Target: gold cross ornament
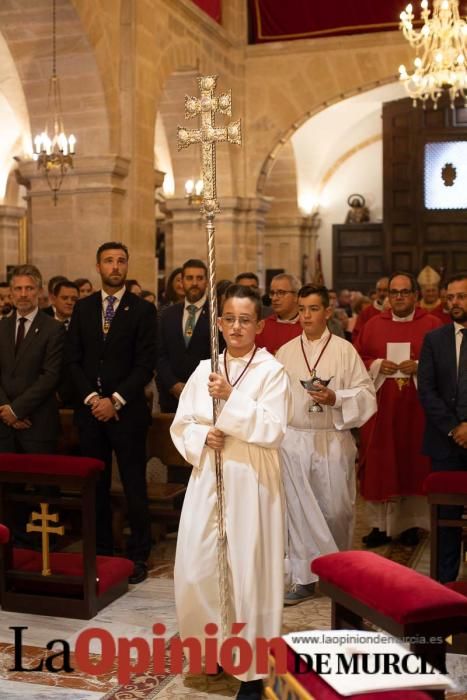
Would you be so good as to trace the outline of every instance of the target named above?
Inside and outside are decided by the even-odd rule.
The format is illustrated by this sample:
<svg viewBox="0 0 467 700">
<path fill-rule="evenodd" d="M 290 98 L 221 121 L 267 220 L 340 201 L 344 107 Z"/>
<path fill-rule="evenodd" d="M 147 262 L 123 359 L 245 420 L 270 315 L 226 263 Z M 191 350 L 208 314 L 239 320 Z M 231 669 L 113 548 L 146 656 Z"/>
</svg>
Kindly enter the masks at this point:
<svg viewBox="0 0 467 700">
<path fill-rule="evenodd" d="M 49 534 L 53 534 L 64 535 L 64 526 L 50 527 L 49 522 L 57 523 L 59 518 L 59 513 L 51 514 L 48 511 L 49 503 L 40 503 L 41 512 L 32 512 L 30 518 L 30 522 L 26 524 L 26 532 L 41 532 L 42 536 L 42 576 L 51 576 L 50 561 Z M 34 520 L 39 520 L 41 524 L 37 525 L 32 524 Z"/>
<path fill-rule="evenodd" d="M 218 76 L 203 76 L 198 78 L 198 82 L 201 98 L 185 95 L 185 119 L 192 118 L 201 115 L 201 127 L 197 129 L 189 129 L 178 126 L 178 151 L 195 143 L 200 143 L 202 147 L 203 203 L 201 211 L 206 214 L 216 214 L 219 210 L 216 189 L 216 163 L 215 152 L 216 142 L 226 141 L 233 144 L 241 145 L 241 125 L 240 120 L 231 121 L 226 127 L 219 127 L 215 125 L 215 116 L 217 112 L 231 117 L 231 90 L 218 96 L 214 95 Z"/>
</svg>

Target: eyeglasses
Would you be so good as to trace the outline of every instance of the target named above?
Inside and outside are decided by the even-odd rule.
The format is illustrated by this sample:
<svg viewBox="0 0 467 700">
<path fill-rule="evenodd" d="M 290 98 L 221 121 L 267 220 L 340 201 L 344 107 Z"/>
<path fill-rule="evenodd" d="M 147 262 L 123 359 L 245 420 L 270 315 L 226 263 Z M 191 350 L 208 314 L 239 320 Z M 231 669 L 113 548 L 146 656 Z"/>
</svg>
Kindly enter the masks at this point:
<svg viewBox="0 0 467 700">
<path fill-rule="evenodd" d="M 269 297 L 274 298 L 272 297 L 278 296 L 276 297 L 282 298 L 287 294 L 295 294 L 297 293 L 291 290 L 284 290 L 278 289 L 280 290 L 270 290 L 269 293 Z"/>
<path fill-rule="evenodd" d="M 229 315 L 221 316 L 221 320 L 228 326 L 233 327 L 237 321 L 241 327 L 244 328 L 255 322 L 256 320 L 245 316 L 237 317 Z"/>
<path fill-rule="evenodd" d="M 463 293 L 451 294 L 447 294 L 445 299 L 449 302 L 453 302 L 456 298 L 457 299 L 461 301 L 465 301 L 467 298 L 467 292 L 461 292 Z"/>
<path fill-rule="evenodd" d="M 389 297 L 394 298 L 396 298 L 400 296 L 404 298 L 405 298 L 414 293 L 413 290 L 407 289 L 398 290 L 394 289 L 390 289 L 388 293 Z"/>
</svg>

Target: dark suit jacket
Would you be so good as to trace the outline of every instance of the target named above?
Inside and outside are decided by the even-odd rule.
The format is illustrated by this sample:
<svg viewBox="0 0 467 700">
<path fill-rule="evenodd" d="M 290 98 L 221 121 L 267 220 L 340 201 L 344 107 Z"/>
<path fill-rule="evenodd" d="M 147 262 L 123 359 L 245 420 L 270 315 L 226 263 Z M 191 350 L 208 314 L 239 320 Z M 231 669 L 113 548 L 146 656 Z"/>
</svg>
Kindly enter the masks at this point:
<svg viewBox="0 0 467 700">
<path fill-rule="evenodd" d="M 178 382 L 186 382 L 201 360 L 210 358 L 209 306 L 207 301 L 199 316 L 188 347 L 185 344 L 182 327 L 184 307 L 185 303 L 181 302 L 165 308 L 160 314 L 157 357 L 156 368 L 157 372 L 156 379 L 159 395 L 160 404 L 162 412 L 175 412 L 178 404 L 177 399 L 169 393 L 170 388 Z"/>
<path fill-rule="evenodd" d="M 10 404 L 19 419 L 29 418 L 33 425 L 24 432 L 24 438 L 42 441 L 53 441 L 58 437 L 59 428 L 58 404 L 55 393 L 61 374 L 65 333 L 62 324 L 39 311 L 36 316 L 16 355 L 14 351 L 15 341 L 16 314 L 0 323 L 0 404 Z M 0 421 L 0 436 L 4 436 L 6 432 L 13 430 Z"/>
<path fill-rule="evenodd" d="M 98 391 L 98 377 L 100 377 L 103 397 L 110 397 L 116 391 L 127 402 L 119 413 L 121 429 L 136 425 L 141 421 L 149 423 L 150 415 L 143 389 L 153 376 L 156 350 L 157 312 L 153 305 L 133 294 L 125 292 L 118 307 L 105 340 L 102 327 L 102 297 L 100 291 L 80 300 L 75 306 L 67 335 L 66 364 L 70 370 L 76 393 L 77 404 L 75 413 L 78 423 L 94 419 L 88 407 L 84 405 L 84 399 L 90 394 Z"/>
<path fill-rule="evenodd" d="M 454 323 L 450 323 L 428 333 L 425 337 L 419 360 L 418 375 L 418 388 L 420 399 L 426 414 L 427 420 L 423 445 L 424 453 L 436 459 L 443 459 L 461 453 L 466 454 L 466 450 L 458 446 L 448 434 L 460 422 L 456 412 L 457 384 L 457 372 Z"/>
</svg>

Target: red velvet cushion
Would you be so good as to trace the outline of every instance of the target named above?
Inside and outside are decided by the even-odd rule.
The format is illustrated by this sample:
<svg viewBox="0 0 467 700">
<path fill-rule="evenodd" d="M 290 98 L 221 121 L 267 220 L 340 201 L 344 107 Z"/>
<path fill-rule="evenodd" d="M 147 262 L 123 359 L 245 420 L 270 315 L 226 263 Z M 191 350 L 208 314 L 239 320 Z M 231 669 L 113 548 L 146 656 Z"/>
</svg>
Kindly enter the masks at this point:
<svg viewBox="0 0 467 700">
<path fill-rule="evenodd" d="M 288 649 L 287 666 L 290 673 L 314 698 L 321 700 L 337 700 L 344 699 L 344 696 L 338 693 L 321 677 L 313 671 L 297 674 L 294 673 L 296 653 L 289 647 Z M 430 696 L 424 692 L 418 691 L 399 690 L 393 691 L 377 692 L 351 695 L 346 697 L 355 700 L 430 700 Z M 306 664 L 301 659 L 300 664 L 300 670 L 306 671 Z"/>
<path fill-rule="evenodd" d="M 85 478 L 92 473 L 104 469 L 104 462 L 93 458 L 59 455 L 33 454 L 21 454 L 5 453 L 0 455 L 0 472 L 18 472 L 30 474 L 42 474 L 78 476 Z"/>
<path fill-rule="evenodd" d="M 429 494 L 437 493 L 440 494 L 467 494 L 467 472 L 463 471 L 442 471 L 438 472 L 433 472 L 428 475 L 425 480 L 423 486 L 424 493 Z"/>
<path fill-rule="evenodd" d="M 467 581 L 455 581 L 446 584 L 444 585 L 448 588 L 455 591 L 464 596 L 467 597 Z"/>
<path fill-rule="evenodd" d="M 97 593 L 100 595 L 121 581 L 127 579 L 134 572 L 134 563 L 127 559 L 119 557 L 96 556 Z M 83 576 L 82 554 L 77 553 L 50 553 L 50 567 L 52 572 L 57 575 L 78 576 Z M 13 568 L 31 572 L 40 572 L 42 568 L 42 556 L 39 551 L 13 548 Z M 69 586 L 47 581 L 47 577 L 44 577 L 44 583 L 34 582 L 34 591 L 44 590 L 49 584 L 57 591 L 60 587 L 65 594 L 71 590 Z"/>
<path fill-rule="evenodd" d="M 433 580 L 408 568 L 374 553 L 365 551 L 345 551 L 322 556 L 312 561 L 311 568 L 321 579 L 333 584 L 363 603 L 400 623 L 419 622 L 452 617 L 467 616 L 467 599 Z"/>
<path fill-rule="evenodd" d="M 4 544 L 4 543 L 8 542 L 10 533 L 9 528 L 2 524 L 0 524 L 0 544 Z"/>
</svg>

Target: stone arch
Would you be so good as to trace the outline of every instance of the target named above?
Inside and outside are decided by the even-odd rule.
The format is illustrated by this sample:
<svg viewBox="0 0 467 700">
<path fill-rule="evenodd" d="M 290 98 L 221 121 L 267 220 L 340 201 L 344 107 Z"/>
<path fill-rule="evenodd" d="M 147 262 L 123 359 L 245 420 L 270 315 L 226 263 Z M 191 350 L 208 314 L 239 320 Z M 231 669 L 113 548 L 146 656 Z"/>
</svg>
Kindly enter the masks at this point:
<svg viewBox="0 0 467 700">
<path fill-rule="evenodd" d="M 0 204 L 18 205 L 19 190 L 14 177 L 9 176 L 14 167 L 14 156 L 22 156 L 31 152 L 31 134 L 27 106 L 21 82 L 12 56 L 3 36 L 0 32 L 0 119 L 2 126 L 2 138 L 0 144 Z"/>
<path fill-rule="evenodd" d="M 336 95 L 304 113 L 285 131 L 281 135 L 263 162 L 258 177 L 256 190 L 257 194 L 264 194 L 268 178 L 281 150 L 290 140 L 293 134 L 309 119 L 332 105 L 361 93 L 366 92 L 383 85 L 389 84 L 394 82 L 394 75 L 385 79 L 377 80 Z"/>
<path fill-rule="evenodd" d="M 77 136 L 77 152 L 81 155 L 108 152 L 110 142 L 108 113 L 104 91 L 94 51 L 77 10 L 71 0 L 57 0 L 57 71 L 61 80 L 63 117 L 66 129 Z M 4 36 L 14 61 L 23 88 L 33 134 L 43 130 L 47 113 L 48 93 L 48 81 L 52 68 L 51 62 L 52 44 L 51 39 L 52 25 L 51 0 L 41 0 L 32 7 L 29 0 L 17 0 L 13 9 L 9 7 L 0 11 L 0 30 Z M 28 21 L 27 32 L 23 31 L 26 16 Z"/>
</svg>

